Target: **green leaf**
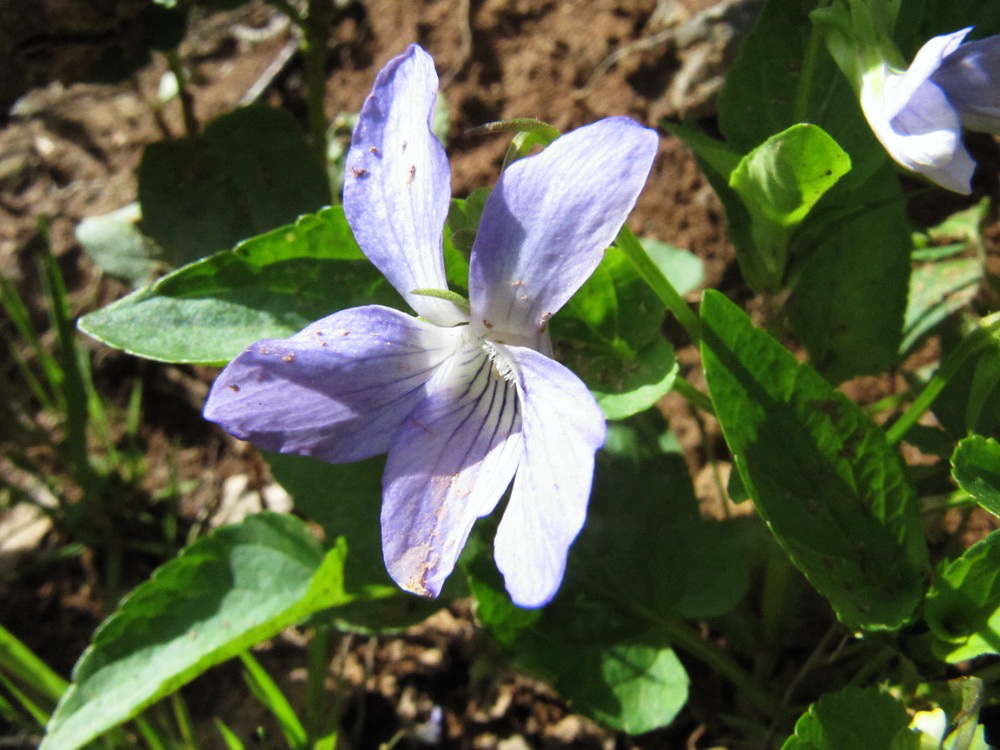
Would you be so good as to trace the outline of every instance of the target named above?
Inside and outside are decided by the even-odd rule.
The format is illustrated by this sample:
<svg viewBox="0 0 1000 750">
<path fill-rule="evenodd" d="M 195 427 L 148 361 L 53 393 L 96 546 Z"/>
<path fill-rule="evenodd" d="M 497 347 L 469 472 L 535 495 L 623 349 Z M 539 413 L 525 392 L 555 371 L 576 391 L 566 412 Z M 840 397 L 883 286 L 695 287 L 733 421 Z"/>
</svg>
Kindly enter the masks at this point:
<svg viewBox="0 0 1000 750">
<path fill-rule="evenodd" d="M 492 562 L 483 555 L 462 562 L 469 572 L 479 620 L 504 645 L 514 661 L 546 679 L 580 711 L 607 726 L 634 734 L 669 724 L 686 701 L 688 679 L 670 647 L 668 624 L 682 617 L 708 617 L 728 612 L 744 598 L 749 584 L 747 552 L 732 525 L 703 519 L 700 515 L 683 459 L 676 454 L 633 460 L 637 441 L 647 448 L 661 428 L 648 413 L 613 425 L 613 446 L 619 453 L 600 452 L 587 523 L 571 548 L 564 582 L 556 598 L 540 612 L 518 610 L 505 594 Z M 635 430 L 638 441 L 626 434 Z"/>
<path fill-rule="evenodd" d="M 966 307 L 976 295 L 983 277 L 983 267 L 977 259 L 969 258 L 945 259 L 921 264 L 914 268 L 911 276 L 907 306 L 905 314 L 903 338 L 900 345 L 900 354 L 904 356 L 914 351 L 919 343 L 946 317 Z"/>
<path fill-rule="evenodd" d="M 138 189 L 145 232 L 161 246 L 172 266 L 183 265 L 294 220 L 297 216 L 329 204 L 331 198 L 325 170 L 309 146 L 296 120 L 286 111 L 255 105 L 232 111 L 212 121 L 199 137 L 154 143 L 147 146 L 138 170 Z"/>
<path fill-rule="evenodd" d="M 648 286 L 637 274 L 623 251 L 613 246 L 607 250 L 601 264 L 553 320 L 552 331 L 559 358 L 578 374 L 593 392 L 609 419 L 621 419 L 648 408 L 671 388 L 677 373 L 677 364 L 673 349 L 660 332 L 664 314 L 662 305 Z"/>
<path fill-rule="evenodd" d="M 910 716 L 901 702 L 873 687 L 865 688 L 849 687 L 836 692 L 825 694 L 796 721 L 795 734 L 784 743 L 781 750 L 846 750 L 850 748 L 877 750 L 917 750 L 919 746 L 919 735 L 909 729 Z"/>
<path fill-rule="evenodd" d="M 948 381 L 944 388 L 935 400 L 932 407 L 935 417 L 956 440 L 962 439 L 970 433 L 993 434 L 1000 423 L 1000 340 L 995 336 L 989 339 L 981 352 L 968 358 Z M 940 355 L 942 362 L 958 345 L 954 345 Z"/>
<path fill-rule="evenodd" d="M 899 182 L 888 164 L 857 189 L 845 188 L 846 179 L 837 184 L 794 234 L 788 273 L 790 293 L 786 307 L 795 336 L 806 346 L 812 365 L 835 383 L 859 374 L 883 373 L 898 361 L 907 297 L 912 245 Z"/>
<path fill-rule="evenodd" d="M 671 283 L 679 294 L 683 295 L 695 289 L 701 285 L 704 275 L 704 261 L 692 252 L 652 238 L 643 238 L 639 241 L 647 254 L 660 271 Z"/>
<path fill-rule="evenodd" d="M 490 192 L 489 188 L 482 187 L 476 189 L 465 199 L 452 198 L 444 235 L 443 248 L 447 279 L 450 285 L 462 290 L 468 290 L 469 260 L 483 209 Z"/>
<path fill-rule="evenodd" d="M 974 435 L 959 442 L 951 459 L 953 477 L 959 486 L 970 495 L 984 508 L 995 516 L 1000 516 L 1000 444 L 995 439 Z"/>
<path fill-rule="evenodd" d="M 0 626 L 0 672 L 11 676 L 40 696 L 53 703 L 61 697 L 67 688 L 67 682 L 51 669 L 18 639 L 4 627 Z"/>
<path fill-rule="evenodd" d="M 534 670 L 543 674 L 550 673 L 553 686 L 572 704 L 573 708 L 612 729 L 633 734 L 640 734 L 668 725 L 687 702 L 689 677 L 673 650 L 652 638 L 647 641 L 637 640 L 608 645 L 579 642 L 561 627 L 531 632 L 531 650 L 521 655 L 521 661 Z"/>
<path fill-rule="evenodd" d="M 730 175 L 729 182 L 748 208 L 751 220 L 752 245 L 742 248 L 741 269 L 753 289 L 774 291 L 780 288 L 788 255 L 788 245 L 792 230 L 801 223 L 816 203 L 851 167 L 850 158 L 827 133 L 815 125 L 797 124 L 771 137 L 747 154 Z"/>
<path fill-rule="evenodd" d="M 747 153 L 772 136 L 800 123 L 812 123 L 822 128 L 849 154 L 853 170 L 844 180 L 845 187 L 862 185 L 878 167 L 889 162 L 888 158 L 865 120 L 852 87 L 827 52 L 819 34 L 814 32 L 809 17 L 816 4 L 796 0 L 767 0 L 733 65 L 727 72 L 726 81 L 718 100 L 719 126 L 730 146 L 740 153 Z"/>
<path fill-rule="evenodd" d="M 74 668 L 73 683 L 58 705 L 41 748 L 75 750 L 112 727 L 138 714 L 143 708 L 178 689 L 200 673 L 297 622 L 314 611 L 345 603 L 342 576 L 345 547 L 341 544 L 325 554 L 304 523 L 291 516 L 261 512 L 238 524 L 221 528 L 185 549 L 178 558 L 161 566 L 148 581 L 137 587 L 95 633 L 92 644 Z"/>
<path fill-rule="evenodd" d="M 754 329 L 746 315 L 718 292 L 708 291 L 702 301 L 703 337 L 702 352 L 708 386 L 722 429 L 748 493 L 791 560 L 832 604 L 839 618 L 850 627 L 893 630 L 908 622 L 921 596 L 922 577 L 927 551 L 916 503 L 899 460 L 880 429 L 809 366 L 801 364 L 767 333 Z"/>
<path fill-rule="evenodd" d="M 985 653 L 1000 653 L 1000 533 L 995 531 L 965 551 L 962 555 L 945 566 L 927 594 L 924 610 L 924 616 L 935 638 L 934 651 L 941 658 L 951 663 L 966 660 Z"/>
<path fill-rule="evenodd" d="M 627 357 L 609 356 L 599 348 L 577 347 L 573 351 L 576 358 L 575 365 L 584 378 L 607 419 L 612 420 L 624 419 L 649 408 L 672 388 L 680 368 L 673 348 L 665 339 L 658 339 Z"/>
<path fill-rule="evenodd" d="M 160 258 L 162 252 L 151 239 L 143 234 L 137 225 L 141 217 L 139 203 L 132 203 L 118 210 L 99 216 L 85 218 L 78 226 L 75 233 L 77 240 L 90 257 L 103 271 L 136 287 L 149 283 L 164 266 Z"/>
<path fill-rule="evenodd" d="M 288 746 L 294 750 L 305 750 L 309 747 L 307 731 L 284 693 L 259 662 L 248 650 L 239 655 L 245 669 L 244 678 L 253 694 L 265 708 L 267 708 L 277 721 Z"/>
<path fill-rule="evenodd" d="M 631 602 L 640 603 L 647 613 L 707 618 L 727 612 L 743 598 L 749 585 L 747 557 L 740 545 L 734 525 L 702 518 L 683 459 L 678 455 L 665 455 L 639 462 L 610 457 L 602 452 L 599 456 L 587 523 L 573 546 L 567 573 L 567 587 L 570 596 L 578 589 L 589 598 L 606 598 L 610 605 L 627 612 Z M 621 632 L 631 634 L 634 627 L 643 627 L 639 619 Z"/>
<path fill-rule="evenodd" d="M 224 364 L 250 344 L 263 338 L 286 338 L 316 320 L 343 308 L 374 302 L 405 308 L 398 296 L 359 250 L 339 206 L 301 217 L 294 225 L 285 226 L 244 242 L 231 251 L 222 252 L 179 269 L 159 281 L 79 320 L 80 329 L 106 344 L 148 358 L 174 362 Z"/>
<path fill-rule="evenodd" d="M 730 176 L 730 183 L 751 210 L 752 217 L 761 217 L 781 227 L 792 227 L 801 222 L 817 202 L 850 168 L 850 158 L 826 132 L 814 125 L 799 124 L 771 137 L 744 157 Z"/>
<path fill-rule="evenodd" d="M 590 599 L 581 604 L 551 604 L 543 610 L 522 610 L 513 605 L 497 583 L 473 575 L 469 583 L 477 598 L 477 616 L 506 648 L 514 662 L 545 679 L 578 711 L 612 729 L 637 734 L 668 725 L 686 703 L 689 677 L 661 633 L 639 633 L 623 637 L 607 627 L 623 620 L 622 609 L 604 601 Z M 564 602 L 569 598 L 560 594 L 559 601 Z"/>
</svg>

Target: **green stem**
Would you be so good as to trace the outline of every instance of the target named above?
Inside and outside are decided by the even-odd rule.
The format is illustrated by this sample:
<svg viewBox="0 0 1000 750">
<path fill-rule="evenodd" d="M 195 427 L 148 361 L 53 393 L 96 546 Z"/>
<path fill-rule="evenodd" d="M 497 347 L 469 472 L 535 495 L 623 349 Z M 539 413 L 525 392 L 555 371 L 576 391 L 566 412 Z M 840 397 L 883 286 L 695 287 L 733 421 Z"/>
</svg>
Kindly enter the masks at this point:
<svg viewBox="0 0 1000 750">
<path fill-rule="evenodd" d="M 941 365 L 937 372 L 899 419 L 885 433 L 890 444 L 897 443 L 930 407 L 935 399 L 967 360 L 989 344 L 1000 327 L 1000 313 L 994 313 L 980 320 L 976 329 L 962 341 Z"/>
<path fill-rule="evenodd" d="M 306 719 L 307 732 L 313 743 L 325 733 L 322 726 L 325 715 L 324 707 L 326 691 L 324 683 L 329 670 L 329 653 L 328 649 L 330 637 L 329 627 L 323 625 L 318 625 L 309 641 L 307 650 L 308 664 Z"/>
<path fill-rule="evenodd" d="M 651 259 L 630 229 L 623 227 L 617 237 L 615 243 L 626 255 L 641 278 L 647 283 L 687 332 L 692 342 L 697 345 L 700 341 L 700 324 L 697 317 L 672 284 Z"/>
<path fill-rule="evenodd" d="M 714 404 L 708 396 L 695 388 L 691 383 L 679 375 L 674 381 L 673 390 L 679 394 L 694 406 L 714 416 Z"/>
<path fill-rule="evenodd" d="M 812 23 L 809 37 L 803 58 L 793 108 L 793 122 L 807 122 L 810 90 L 814 75 L 820 49 L 822 45 L 822 31 L 816 23 Z"/>
<path fill-rule="evenodd" d="M 313 148 L 324 165 L 326 161 L 328 123 L 325 114 L 325 106 L 327 45 L 329 30 L 334 20 L 334 10 L 331 0 L 309 0 L 302 47 L 308 115 L 309 133 Z"/>
<path fill-rule="evenodd" d="M 736 687 L 737 693 L 769 716 L 773 721 L 782 722 L 791 719 L 791 712 L 784 706 L 723 650 L 705 640 L 680 618 L 647 611 L 633 603 L 633 607 L 647 618 L 657 623 L 668 636 L 670 642 L 706 664 Z"/>
<path fill-rule="evenodd" d="M 176 48 L 168 50 L 164 53 L 170 70 L 176 80 L 177 86 L 177 94 L 181 107 L 186 136 L 193 137 L 197 134 L 198 129 L 197 122 L 194 112 L 194 106 L 193 97 L 187 85 L 187 76 L 182 62 Z"/>
</svg>

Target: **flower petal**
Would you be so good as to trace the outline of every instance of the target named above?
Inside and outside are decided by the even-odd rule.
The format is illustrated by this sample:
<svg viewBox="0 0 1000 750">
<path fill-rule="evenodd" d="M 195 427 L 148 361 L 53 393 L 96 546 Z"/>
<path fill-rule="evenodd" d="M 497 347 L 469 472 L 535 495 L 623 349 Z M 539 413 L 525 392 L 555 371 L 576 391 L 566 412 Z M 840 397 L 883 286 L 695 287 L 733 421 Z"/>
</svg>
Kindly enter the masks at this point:
<svg viewBox="0 0 1000 750">
<path fill-rule="evenodd" d="M 531 349 L 509 346 L 502 349 L 512 362 L 521 398 L 524 455 L 516 475 L 511 497 L 499 527 L 495 542 L 495 560 L 505 579 L 505 585 L 514 603 L 523 607 L 540 607 L 554 596 L 562 580 L 569 546 L 583 527 L 591 488 L 595 452 L 604 442 L 606 428 L 603 414 L 585 385 L 571 372 L 560 364 Z"/>
<path fill-rule="evenodd" d="M 433 379 L 441 363 L 449 359 L 462 339 L 454 329 L 442 329 L 389 308 L 370 306 L 345 310 L 319 320 L 288 339 L 257 341 L 233 360 L 215 380 L 204 410 L 205 418 L 218 423 L 233 435 L 267 450 L 313 456 L 329 462 L 351 462 L 385 452 L 405 419 L 425 396 L 426 384 Z"/>
<path fill-rule="evenodd" d="M 971 31 L 971 26 L 959 31 L 934 37 L 924 44 L 917 53 L 905 73 L 891 75 L 891 83 L 887 82 L 886 91 L 886 115 L 890 120 L 902 109 L 910 104 L 910 99 L 932 76 L 939 68 L 946 57 L 959 48 L 966 35 Z"/>
<path fill-rule="evenodd" d="M 493 328 L 530 339 L 545 329 L 548 319 L 564 304 L 599 264 L 604 249 L 611 244 L 635 203 L 650 170 L 659 143 L 656 133 L 623 116 L 604 119 L 558 138 L 540 154 L 521 159 L 506 169 L 485 205 L 470 261 L 470 292 L 473 323 L 478 327 Z"/>
<path fill-rule="evenodd" d="M 467 320 L 451 302 L 410 293 L 417 289 L 447 289 L 442 250 L 442 233 L 451 198 L 449 165 L 442 145 L 430 129 L 439 83 L 431 56 L 414 44 L 406 52 L 389 61 L 379 74 L 372 91 L 362 108 L 347 157 L 343 203 L 346 217 L 362 250 L 419 315 L 443 327 Z"/>
<path fill-rule="evenodd" d="M 383 483 L 382 529 L 384 558 L 390 574 L 401 587 L 424 596 L 436 596 L 455 564 L 476 519 L 491 512 L 508 486 L 522 454 L 519 408 L 514 384 L 499 377 L 481 347 L 473 343 L 455 355 L 448 373 L 443 375 L 425 401 L 409 416 L 390 448 Z"/>
<path fill-rule="evenodd" d="M 932 76 L 932 81 L 942 88 L 949 100 L 960 112 L 964 126 L 971 130 L 1000 134 L 1000 53 L 1000 35 L 965 43 L 949 54 Z"/>
<path fill-rule="evenodd" d="M 861 105 L 867 120 L 890 156 L 903 167 L 923 175 L 946 189 L 968 194 L 975 164 L 962 144 L 961 120 L 958 112 L 932 77 L 944 59 L 960 45 L 969 29 L 957 32 L 933 38 L 920 49 L 909 68 L 901 73 L 884 68 L 872 71 L 866 75 L 861 92 Z"/>
</svg>

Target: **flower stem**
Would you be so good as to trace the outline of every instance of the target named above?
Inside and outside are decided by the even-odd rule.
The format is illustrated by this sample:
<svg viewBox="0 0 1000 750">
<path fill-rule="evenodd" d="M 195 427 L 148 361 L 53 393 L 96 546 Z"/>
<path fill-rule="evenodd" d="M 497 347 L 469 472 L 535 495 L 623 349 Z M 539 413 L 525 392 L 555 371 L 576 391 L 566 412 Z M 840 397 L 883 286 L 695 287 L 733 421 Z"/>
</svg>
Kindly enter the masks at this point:
<svg viewBox="0 0 1000 750">
<path fill-rule="evenodd" d="M 326 67 L 328 34 L 334 20 L 334 10 L 331 0 L 309 0 L 302 45 L 308 116 L 309 135 L 313 147 L 323 164 L 326 164 L 327 138 L 328 125 L 325 113 L 324 105 L 326 86 Z"/>
<path fill-rule="evenodd" d="M 815 71 L 818 56 L 822 41 L 823 33 L 818 24 L 810 23 L 811 28 L 804 55 L 793 106 L 793 123 L 805 122 L 809 120 L 808 116 L 809 98 L 811 86 Z"/>
<path fill-rule="evenodd" d="M 696 389 L 692 384 L 681 376 L 677 376 L 674 382 L 673 389 L 675 391 L 687 400 L 692 405 L 714 416 L 714 405 L 709 396 Z"/>
<path fill-rule="evenodd" d="M 965 361 L 988 345 L 1000 329 L 1000 313 L 994 313 L 980 320 L 975 330 L 963 340 L 945 360 L 938 370 L 919 395 L 902 415 L 885 433 L 890 445 L 898 442 L 929 408 L 936 398 L 965 362 Z"/>
<path fill-rule="evenodd" d="M 623 226 L 616 239 L 615 243 L 626 255 L 641 278 L 647 283 L 687 332 L 693 343 L 697 345 L 700 341 L 700 324 L 697 317 L 672 284 L 651 259 L 630 229 Z"/>
<path fill-rule="evenodd" d="M 641 606 L 633 603 L 635 610 L 662 628 L 672 644 L 711 667 L 716 673 L 724 677 L 737 689 L 737 693 L 766 714 L 771 719 L 777 722 L 782 722 L 790 719 L 791 712 L 779 699 L 772 695 L 724 651 L 709 641 L 705 640 L 678 616 L 649 612 Z"/>
</svg>

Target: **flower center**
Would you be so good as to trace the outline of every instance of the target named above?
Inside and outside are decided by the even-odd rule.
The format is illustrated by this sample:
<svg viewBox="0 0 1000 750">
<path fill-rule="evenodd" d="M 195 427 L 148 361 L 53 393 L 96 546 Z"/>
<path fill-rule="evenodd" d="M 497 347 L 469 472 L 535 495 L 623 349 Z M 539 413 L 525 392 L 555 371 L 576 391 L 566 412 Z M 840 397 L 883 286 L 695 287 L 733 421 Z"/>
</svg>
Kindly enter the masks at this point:
<svg viewBox="0 0 1000 750">
<path fill-rule="evenodd" d="M 498 378 L 508 382 L 514 381 L 514 374 L 512 365 L 508 361 L 489 341 L 483 340 L 481 347 L 486 354 L 492 366 L 493 372 Z"/>
</svg>

